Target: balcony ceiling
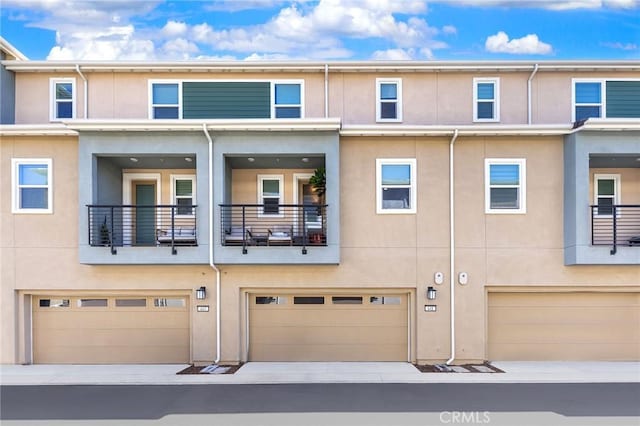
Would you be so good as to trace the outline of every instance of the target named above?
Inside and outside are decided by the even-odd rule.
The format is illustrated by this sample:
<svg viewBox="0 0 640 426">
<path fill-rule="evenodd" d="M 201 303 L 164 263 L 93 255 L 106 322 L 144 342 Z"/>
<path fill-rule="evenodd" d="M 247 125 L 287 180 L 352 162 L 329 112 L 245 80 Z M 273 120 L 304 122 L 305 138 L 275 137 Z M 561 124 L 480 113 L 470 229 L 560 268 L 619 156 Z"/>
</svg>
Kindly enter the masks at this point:
<svg viewBox="0 0 640 426">
<path fill-rule="evenodd" d="M 640 168 L 640 154 L 591 154 L 589 160 L 589 168 Z"/>
<path fill-rule="evenodd" d="M 325 167 L 324 157 L 308 155 L 286 155 L 268 156 L 247 154 L 240 156 L 235 155 L 226 157 L 231 168 L 236 169 L 315 169 L 321 167 Z"/>
<path fill-rule="evenodd" d="M 103 157 L 118 167 L 124 169 L 195 169 L 196 167 L 195 155 L 191 154 L 164 156 L 154 156 L 129 154 L 126 156 L 115 156 Z M 188 162 L 186 158 L 192 159 Z"/>
</svg>

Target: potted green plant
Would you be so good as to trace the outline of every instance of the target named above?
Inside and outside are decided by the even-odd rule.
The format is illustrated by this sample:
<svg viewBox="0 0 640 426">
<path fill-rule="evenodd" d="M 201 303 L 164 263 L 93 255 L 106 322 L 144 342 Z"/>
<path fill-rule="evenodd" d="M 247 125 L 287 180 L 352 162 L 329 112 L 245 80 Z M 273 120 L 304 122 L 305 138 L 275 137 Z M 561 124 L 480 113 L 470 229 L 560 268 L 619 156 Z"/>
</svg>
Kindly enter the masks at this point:
<svg viewBox="0 0 640 426">
<path fill-rule="evenodd" d="M 320 204 L 324 205 L 324 201 L 326 190 L 326 171 L 324 167 L 320 167 L 322 168 L 317 168 L 314 172 L 313 176 L 310 177 L 309 182 L 318 196 Z"/>
</svg>

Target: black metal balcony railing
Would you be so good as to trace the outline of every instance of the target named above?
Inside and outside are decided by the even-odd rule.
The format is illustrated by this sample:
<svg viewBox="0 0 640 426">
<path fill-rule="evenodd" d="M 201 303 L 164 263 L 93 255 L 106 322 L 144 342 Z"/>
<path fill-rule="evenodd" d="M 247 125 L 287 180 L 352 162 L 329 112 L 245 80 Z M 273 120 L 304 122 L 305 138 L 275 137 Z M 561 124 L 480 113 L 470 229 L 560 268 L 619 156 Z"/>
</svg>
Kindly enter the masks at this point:
<svg viewBox="0 0 640 426">
<path fill-rule="evenodd" d="M 116 247 L 130 247 L 141 246 L 170 247 L 172 254 L 177 254 L 177 246 L 197 246 L 197 230 L 196 205 L 88 205 L 88 234 L 90 246 L 98 246 L 111 247 L 111 254 L 117 254 Z"/>
<path fill-rule="evenodd" d="M 251 246 L 293 246 L 302 247 L 302 253 L 307 254 L 307 246 L 327 246 L 327 205 L 305 204 L 221 204 L 221 245 L 226 246 L 241 246 L 243 255 L 247 253 L 247 248 Z"/>
<path fill-rule="evenodd" d="M 611 255 L 616 254 L 618 246 L 623 246 L 640 247 L 640 205 L 591 205 L 592 231 L 591 245 L 608 245 L 612 246 Z"/>
</svg>

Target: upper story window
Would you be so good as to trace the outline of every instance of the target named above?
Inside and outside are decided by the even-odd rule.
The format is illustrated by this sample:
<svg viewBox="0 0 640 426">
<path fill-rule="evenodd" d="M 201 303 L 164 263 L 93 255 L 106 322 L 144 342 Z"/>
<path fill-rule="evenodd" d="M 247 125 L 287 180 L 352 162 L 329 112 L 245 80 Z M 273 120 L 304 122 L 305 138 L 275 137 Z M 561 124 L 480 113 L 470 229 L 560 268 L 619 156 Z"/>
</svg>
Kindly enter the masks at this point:
<svg viewBox="0 0 640 426">
<path fill-rule="evenodd" d="M 381 122 L 402 122 L 402 79 L 376 79 L 376 121 Z"/>
<path fill-rule="evenodd" d="M 575 81 L 574 86 L 574 117 L 573 121 L 581 121 L 590 118 L 599 118 L 603 117 L 603 85 L 601 81 Z"/>
<path fill-rule="evenodd" d="M 12 159 L 12 213 L 52 213 L 52 159 Z"/>
<path fill-rule="evenodd" d="M 193 216 L 195 212 L 192 206 L 196 204 L 196 175 L 171 175 L 171 193 L 172 203 L 177 206 L 176 214 L 180 216 Z"/>
<path fill-rule="evenodd" d="M 55 79 L 50 79 L 50 97 L 51 101 L 50 110 L 50 117 L 51 121 L 56 121 L 64 119 L 70 119 L 75 118 L 75 79 L 65 78 L 57 78 Z"/>
<path fill-rule="evenodd" d="M 620 204 L 620 174 L 594 174 L 594 202 L 597 206 L 594 213 L 599 216 L 613 216 L 613 206 Z"/>
<path fill-rule="evenodd" d="M 283 175 L 258 175 L 258 204 L 262 204 L 263 206 L 258 216 L 273 216 L 282 217 L 282 213 L 280 207 L 283 191 Z"/>
<path fill-rule="evenodd" d="M 405 214 L 416 213 L 416 206 L 417 202 L 416 197 L 417 192 L 416 171 L 416 159 L 376 159 L 376 201 L 378 214 L 395 213 L 403 213 Z"/>
<path fill-rule="evenodd" d="M 590 118 L 640 118 L 640 79 L 619 79 L 615 80 L 603 79 L 572 79 L 572 121 L 581 121 Z"/>
<path fill-rule="evenodd" d="M 526 213 L 526 159 L 485 159 L 485 213 Z"/>
<path fill-rule="evenodd" d="M 474 122 L 499 122 L 499 78 L 474 78 L 473 82 L 474 85 L 473 96 L 474 94 L 473 117 Z"/>
<path fill-rule="evenodd" d="M 176 82 L 150 82 L 151 102 L 150 117 L 154 119 L 176 119 L 180 118 L 180 97 L 181 85 Z"/>
<path fill-rule="evenodd" d="M 272 118 L 303 118 L 302 101 L 302 82 L 276 82 L 272 84 Z"/>
</svg>

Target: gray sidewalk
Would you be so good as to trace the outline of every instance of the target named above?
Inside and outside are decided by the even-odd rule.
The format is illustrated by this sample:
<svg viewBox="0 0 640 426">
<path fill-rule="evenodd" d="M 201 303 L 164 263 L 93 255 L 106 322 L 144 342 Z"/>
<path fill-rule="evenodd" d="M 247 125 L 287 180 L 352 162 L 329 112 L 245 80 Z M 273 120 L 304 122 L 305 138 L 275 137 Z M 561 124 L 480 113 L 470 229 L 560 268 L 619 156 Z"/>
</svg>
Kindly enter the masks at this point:
<svg viewBox="0 0 640 426">
<path fill-rule="evenodd" d="M 234 374 L 222 374 L 176 375 L 188 365 L 0 365 L 0 385 L 111 385 L 122 384 L 143 385 L 218 384 L 235 384 L 320 383 L 571 383 L 640 382 L 640 362 L 504 362 L 491 363 L 505 373 L 421 373 L 412 364 L 399 362 L 299 362 L 293 363 L 271 362 L 251 362 L 244 365 Z"/>
</svg>

